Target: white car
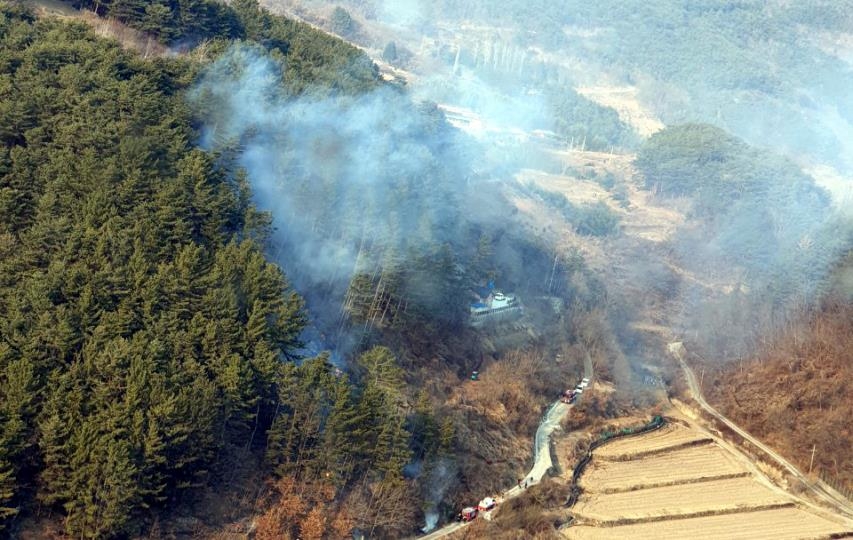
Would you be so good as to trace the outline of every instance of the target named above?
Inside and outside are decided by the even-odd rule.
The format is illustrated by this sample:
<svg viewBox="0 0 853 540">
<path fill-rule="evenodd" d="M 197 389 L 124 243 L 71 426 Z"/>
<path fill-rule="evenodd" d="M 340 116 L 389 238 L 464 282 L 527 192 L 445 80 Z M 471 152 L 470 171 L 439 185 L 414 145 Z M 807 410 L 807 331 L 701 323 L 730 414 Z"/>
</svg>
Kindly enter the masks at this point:
<svg viewBox="0 0 853 540">
<path fill-rule="evenodd" d="M 490 497 L 485 497 L 478 505 L 478 511 L 490 511 L 496 506 L 497 502 L 494 498 Z"/>
<path fill-rule="evenodd" d="M 590 381 L 588 378 L 583 378 L 579 385 L 578 386 L 582 388 L 586 388 L 589 385 Z"/>
</svg>

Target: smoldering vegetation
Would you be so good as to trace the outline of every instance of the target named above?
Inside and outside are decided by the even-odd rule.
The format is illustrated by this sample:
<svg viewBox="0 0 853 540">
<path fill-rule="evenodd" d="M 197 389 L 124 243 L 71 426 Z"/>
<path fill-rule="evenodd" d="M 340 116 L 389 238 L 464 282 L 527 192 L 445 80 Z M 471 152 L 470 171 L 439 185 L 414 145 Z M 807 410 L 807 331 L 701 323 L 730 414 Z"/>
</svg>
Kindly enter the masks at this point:
<svg viewBox="0 0 853 540">
<path fill-rule="evenodd" d="M 499 273 L 514 286 L 526 278 L 519 265 L 520 248 L 502 240 L 510 208 L 497 193 L 497 183 L 509 181 L 517 167 L 553 168 L 537 146 L 641 151 L 640 169 L 650 177 L 677 162 L 669 195 L 695 198 L 691 225 L 680 232 L 673 251 L 687 271 L 725 280 L 726 294 L 671 275 L 664 285 L 649 277 L 653 295 L 676 299 L 681 311 L 675 326 L 709 344 L 725 345 L 723 357 L 741 354 L 765 334 L 820 297 L 836 261 L 850 248 L 849 224 L 811 179 L 797 170 L 800 164 L 823 161 L 844 171 L 850 154 L 845 148 L 850 112 L 837 90 L 850 76 L 850 68 L 814 39 L 800 40 L 804 25 L 817 31 L 842 32 L 848 23 L 828 6 L 807 10 L 793 6 L 761 7 L 748 2 L 724 9 L 711 6 L 588 5 L 571 1 L 553 3 L 412 1 L 404 2 L 341 2 L 360 29 L 349 36 L 367 46 L 387 48 L 388 43 L 371 43 L 370 24 L 381 24 L 396 37 L 389 62 L 421 71 L 404 93 L 388 86 L 357 97 L 288 95 L 277 87 L 283 67 L 257 51 L 233 51 L 210 70 L 199 92 L 216 96 L 205 118 L 208 148 L 237 149 L 238 163 L 246 170 L 260 207 L 273 213 L 277 256 L 298 288 L 306 295 L 318 326 L 313 340 L 346 350 L 354 338 L 346 320 L 366 321 L 364 328 L 399 324 L 404 313 L 458 324 L 464 312 L 450 299 L 468 284 Z M 616 112 L 577 93 L 576 87 L 600 81 L 636 88 L 641 99 L 669 123 L 697 121 L 714 123 L 772 151 L 751 149 L 720 131 L 704 138 L 681 128 L 645 142 Z M 474 261 L 480 238 L 498 242 L 485 269 Z M 453 279 L 435 283 L 435 262 L 459 269 Z M 690 36 L 714 35 L 715 50 L 700 46 Z M 331 2 L 297 2 L 304 9 L 331 9 Z M 676 14 L 685 15 L 688 25 L 665 27 Z M 637 259 L 635 276 L 657 263 Z M 550 134 L 554 141 L 530 140 L 535 132 Z M 797 163 L 772 156 L 777 152 L 797 156 Z M 656 191 L 661 183 L 655 177 L 645 187 Z M 462 124 L 469 137 L 447 126 Z M 454 119 L 456 106 L 469 116 Z"/>
<path fill-rule="evenodd" d="M 522 87 L 527 95 L 549 96 L 545 109 L 558 120 L 556 131 L 572 143 L 592 141 L 591 148 L 637 148 L 646 189 L 664 196 L 690 198 L 688 222 L 674 238 L 671 255 L 687 275 L 644 276 L 660 264 L 640 257 L 629 272 L 642 278 L 652 296 L 674 299 L 673 327 L 721 357 L 737 357 L 754 348 L 762 339 L 813 307 L 829 292 L 829 284 L 840 260 L 853 246 L 848 199 L 835 199 L 800 169 L 819 161 L 849 175 L 853 154 L 849 141 L 853 110 L 841 89 L 853 83 L 853 71 L 844 54 L 843 36 L 853 31 L 853 19 L 838 4 L 797 5 L 755 2 L 718 3 L 640 2 L 452 2 L 437 0 L 409 3 L 406 12 L 384 22 L 421 34 L 456 82 L 475 76 L 507 94 Z M 672 127 L 638 144 L 571 98 L 573 87 L 599 83 L 637 89 L 639 98 Z M 383 22 L 388 10 L 364 10 L 371 2 L 358 2 L 352 7 Z M 553 100 L 554 89 L 562 87 L 560 100 Z M 576 123 L 585 124 L 587 130 L 570 130 Z"/>
<path fill-rule="evenodd" d="M 707 125 L 689 124 L 668 129 L 651 137 L 641 150 L 636 163 L 644 176 L 646 187 L 668 197 L 689 196 L 691 224 L 679 231 L 673 243 L 673 254 L 680 266 L 693 275 L 708 280 L 702 285 L 681 283 L 680 323 L 704 349 L 724 358 L 741 356 L 754 349 L 758 341 L 810 307 L 815 306 L 829 293 L 837 264 L 853 246 L 853 224 L 841 209 L 833 205 L 830 195 L 791 162 L 772 153 L 751 147 L 720 129 Z"/>
<path fill-rule="evenodd" d="M 282 84 L 285 65 L 255 46 L 237 45 L 209 68 L 192 96 L 205 130 L 202 145 L 213 151 L 239 175 L 246 174 L 256 205 L 272 217 L 272 254 L 307 301 L 314 327 L 305 338 L 316 346 L 347 353 L 372 328 L 404 329 L 416 325 L 437 331 L 444 327 L 459 327 L 467 315 L 468 289 L 492 279 L 506 288 L 544 289 L 547 276 L 554 273 L 553 255 L 535 240 L 508 228 L 513 210 L 500 194 L 499 183 L 513 166 L 511 154 L 503 154 L 498 165 L 486 158 L 483 145 L 449 126 L 443 113 L 430 101 L 417 102 L 390 85 L 356 95 L 290 94 Z"/>
</svg>

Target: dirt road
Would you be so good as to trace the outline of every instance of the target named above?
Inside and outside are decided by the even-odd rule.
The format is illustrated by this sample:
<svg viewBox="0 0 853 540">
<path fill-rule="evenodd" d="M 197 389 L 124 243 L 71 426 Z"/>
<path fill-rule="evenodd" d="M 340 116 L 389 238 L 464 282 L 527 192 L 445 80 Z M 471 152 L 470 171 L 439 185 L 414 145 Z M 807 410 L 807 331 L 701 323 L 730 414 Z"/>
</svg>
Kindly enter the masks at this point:
<svg viewBox="0 0 853 540">
<path fill-rule="evenodd" d="M 549 444 L 551 435 L 559 428 L 561 421 L 573 406 L 557 401 L 551 405 L 537 429 L 534 439 L 534 462 L 532 467 L 525 477 L 528 486 L 534 485 L 540 482 L 547 472 L 553 465 Z M 451 523 L 424 536 L 416 537 L 420 540 L 435 540 L 449 535 L 468 525 L 470 523 Z M 499 502 L 518 496 L 524 491 L 517 485 L 505 491 L 499 499 Z M 593 380 L 593 368 L 591 358 L 587 355 L 584 361 L 584 376 L 590 380 L 590 388 Z"/>
<path fill-rule="evenodd" d="M 753 445 L 758 448 L 806 486 L 820 499 L 827 503 L 841 513 L 849 517 L 853 517 L 853 505 L 846 499 L 820 481 L 813 482 L 802 473 L 796 467 L 763 443 L 738 426 L 705 401 L 694 373 L 684 360 L 683 355 L 685 351 L 683 344 L 679 342 L 669 343 L 669 351 L 677 359 L 683 370 L 691 393 L 699 406 Z"/>
</svg>

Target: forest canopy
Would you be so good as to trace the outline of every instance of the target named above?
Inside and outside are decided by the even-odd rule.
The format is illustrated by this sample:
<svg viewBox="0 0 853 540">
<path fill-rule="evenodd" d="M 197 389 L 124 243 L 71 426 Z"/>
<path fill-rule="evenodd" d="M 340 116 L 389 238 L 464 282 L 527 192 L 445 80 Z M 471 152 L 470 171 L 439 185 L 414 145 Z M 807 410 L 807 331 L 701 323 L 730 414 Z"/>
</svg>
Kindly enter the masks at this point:
<svg viewBox="0 0 853 540">
<path fill-rule="evenodd" d="M 300 335 L 307 321 L 302 300 L 291 288 L 281 269 L 263 254 L 271 218 L 253 208 L 245 175 L 223 166 L 222 158 L 195 148 L 198 137 L 185 97 L 201 66 L 181 58 L 145 60 L 95 36 L 82 24 L 35 18 L 29 11 L 3 4 L 0 17 L 0 369 L 0 526 L 9 527 L 35 504 L 63 515 L 66 533 L 81 538 L 125 537 L 137 534 L 163 510 L 201 489 L 219 484 L 246 451 L 262 457 L 268 471 L 307 480 L 333 469 L 341 475 L 323 480 L 340 487 L 398 481 L 408 455 L 410 436 L 396 396 L 383 381 L 400 379 L 392 352 L 381 348 L 364 357 L 365 380 L 355 384 L 333 369 L 326 356 L 302 359 Z M 377 83 L 370 63 L 352 48 L 311 30 L 270 19 L 300 49 L 280 48 L 292 58 L 283 82 L 294 92 L 315 88 L 349 93 Z M 366 67 L 340 72 L 339 65 Z M 251 4 L 264 22 L 269 16 Z"/>
</svg>

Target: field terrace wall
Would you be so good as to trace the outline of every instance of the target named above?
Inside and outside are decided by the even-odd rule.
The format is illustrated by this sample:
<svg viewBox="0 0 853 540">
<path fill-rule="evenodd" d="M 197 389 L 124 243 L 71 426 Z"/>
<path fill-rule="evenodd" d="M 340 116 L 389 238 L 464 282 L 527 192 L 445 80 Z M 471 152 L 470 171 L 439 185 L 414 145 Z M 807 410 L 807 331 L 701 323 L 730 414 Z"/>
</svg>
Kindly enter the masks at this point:
<svg viewBox="0 0 853 540">
<path fill-rule="evenodd" d="M 644 434 L 661 428 L 667 423 L 663 416 L 655 416 L 650 422 L 636 428 L 627 428 L 617 431 L 604 431 L 597 440 L 592 442 L 584 456 L 579 461 L 573 469 L 571 489 L 567 500 L 565 506 L 569 508 L 575 505 L 582 493 L 582 488 L 577 484 L 580 478 L 592 459 L 594 450 L 609 442 L 624 437 Z"/>
</svg>

